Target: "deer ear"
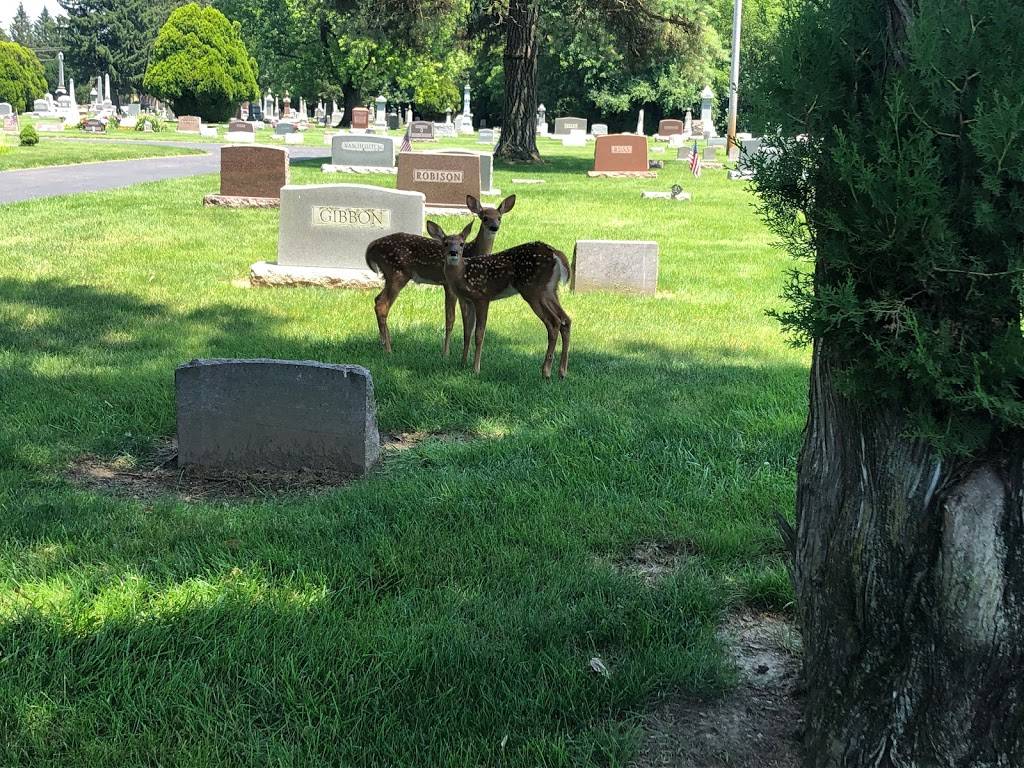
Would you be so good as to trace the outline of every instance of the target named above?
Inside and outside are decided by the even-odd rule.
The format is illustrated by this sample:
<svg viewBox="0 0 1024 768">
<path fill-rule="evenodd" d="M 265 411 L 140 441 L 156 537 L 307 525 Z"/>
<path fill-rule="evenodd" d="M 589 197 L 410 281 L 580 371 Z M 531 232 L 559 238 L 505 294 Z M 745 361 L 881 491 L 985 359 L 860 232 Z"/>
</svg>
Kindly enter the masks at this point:
<svg viewBox="0 0 1024 768">
<path fill-rule="evenodd" d="M 512 210 L 516 202 L 516 195 L 513 194 L 503 200 L 497 210 L 503 215 Z"/>
<path fill-rule="evenodd" d="M 464 240 L 468 239 L 471 233 L 473 225 L 472 221 L 462 230 L 461 236 Z"/>
<path fill-rule="evenodd" d="M 477 215 L 482 211 L 481 207 L 478 199 L 471 195 L 467 195 L 466 202 L 468 209 L 473 213 Z"/>
<path fill-rule="evenodd" d="M 432 221 L 427 221 L 426 226 L 428 234 L 437 241 L 444 241 L 445 237 L 445 234 L 443 230 L 439 225 Z"/>
</svg>

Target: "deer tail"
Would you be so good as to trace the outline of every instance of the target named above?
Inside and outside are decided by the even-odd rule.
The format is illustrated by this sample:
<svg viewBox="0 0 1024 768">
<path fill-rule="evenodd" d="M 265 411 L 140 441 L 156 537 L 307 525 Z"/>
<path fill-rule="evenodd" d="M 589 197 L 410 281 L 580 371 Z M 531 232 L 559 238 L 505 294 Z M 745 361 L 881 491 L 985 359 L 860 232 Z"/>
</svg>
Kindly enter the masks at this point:
<svg viewBox="0 0 1024 768">
<path fill-rule="evenodd" d="M 375 242 L 371 242 L 367 247 L 365 258 L 366 263 L 369 269 L 380 276 L 383 272 L 376 259 Z"/>
<path fill-rule="evenodd" d="M 564 283 L 569 283 L 570 269 L 568 260 L 565 253 L 556 249 L 553 249 L 555 255 L 556 255 L 560 272 L 560 278 L 559 282 Z"/>
</svg>

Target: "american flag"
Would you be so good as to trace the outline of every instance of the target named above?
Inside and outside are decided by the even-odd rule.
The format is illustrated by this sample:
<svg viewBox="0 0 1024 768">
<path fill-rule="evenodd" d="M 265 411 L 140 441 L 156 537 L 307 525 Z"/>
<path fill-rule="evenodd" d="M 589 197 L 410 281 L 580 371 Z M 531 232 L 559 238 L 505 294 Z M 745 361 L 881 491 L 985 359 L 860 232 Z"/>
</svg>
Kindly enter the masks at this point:
<svg viewBox="0 0 1024 768">
<path fill-rule="evenodd" d="M 695 141 L 690 157 L 690 166 L 692 174 L 696 177 L 701 177 L 701 160 L 697 144 Z"/>
<path fill-rule="evenodd" d="M 412 124 L 408 125 L 400 147 L 400 152 L 413 152 L 410 137 L 411 125 Z"/>
</svg>

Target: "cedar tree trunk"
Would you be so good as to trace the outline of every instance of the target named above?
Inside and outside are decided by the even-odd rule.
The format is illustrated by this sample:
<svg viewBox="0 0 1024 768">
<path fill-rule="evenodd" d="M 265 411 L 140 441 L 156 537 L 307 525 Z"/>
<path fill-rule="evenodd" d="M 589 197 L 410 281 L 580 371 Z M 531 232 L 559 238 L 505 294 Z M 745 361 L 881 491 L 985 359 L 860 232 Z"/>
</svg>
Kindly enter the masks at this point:
<svg viewBox="0 0 1024 768">
<path fill-rule="evenodd" d="M 808 692 L 805 766 L 812 767 L 1024 766 L 1024 452 L 1020 438 L 1009 440 L 988 456 L 962 463 L 941 456 L 922 440 L 906 438 L 900 411 L 849 401 L 837 388 L 829 358 L 819 342 L 811 370 L 810 411 L 798 471 L 797 530 L 794 577 L 805 647 L 805 673 Z"/>
<path fill-rule="evenodd" d="M 504 56 L 505 92 L 502 129 L 495 156 L 514 161 L 541 162 L 536 143 L 537 70 L 537 49 L 538 5 L 537 0 L 510 0 L 506 31 L 506 48 Z"/>
</svg>

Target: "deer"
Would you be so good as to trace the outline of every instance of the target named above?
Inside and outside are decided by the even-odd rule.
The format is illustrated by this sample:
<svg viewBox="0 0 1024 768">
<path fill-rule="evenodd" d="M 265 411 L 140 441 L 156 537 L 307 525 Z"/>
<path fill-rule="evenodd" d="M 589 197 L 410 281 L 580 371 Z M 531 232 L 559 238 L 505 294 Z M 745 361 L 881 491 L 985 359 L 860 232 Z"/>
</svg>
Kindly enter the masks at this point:
<svg viewBox="0 0 1024 768">
<path fill-rule="evenodd" d="M 427 221 L 428 234 L 442 245 L 446 256 L 444 276 L 448 286 L 467 309 L 469 325 L 473 327 L 475 335 L 474 374 L 480 374 L 482 350 L 490 303 L 519 293 L 544 325 L 548 335 L 548 345 L 541 371 L 543 379 L 550 379 L 556 343 L 560 333 L 562 345 L 558 375 L 561 380 L 567 375 L 571 320 L 560 304 L 557 285 L 568 281 L 569 265 L 564 253 L 543 242 L 531 242 L 484 256 L 466 257 L 466 240 L 472 232 L 472 222 L 459 233 L 448 236 L 436 222 Z M 465 333 L 462 361 L 466 365 L 469 349 L 469 334 Z"/>
<path fill-rule="evenodd" d="M 433 238 L 405 233 L 395 233 L 371 242 L 367 247 L 365 257 L 368 268 L 384 277 L 384 289 L 375 297 L 374 306 L 382 345 L 387 353 L 392 353 L 392 342 L 387 322 L 388 316 L 401 290 L 411 281 L 424 284 L 441 285 L 445 291 L 445 329 L 442 354 L 446 357 L 450 354 L 450 340 L 455 314 L 456 297 L 447 284 L 444 276 L 445 252 Z M 490 255 L 504 215 L 513 209 L 516 202 L 516 195 L 507 196 L 497 207 L 483 207 L 475 196 L 467 195 L 467 207 L 481 222 L 477 237 L 465 246 L 466 254 L 473 257 Z M 471 331 L 467 324 L 468 308 L 460 303 L 463 322 L 464 347 L 468 345 Z"/>
</svg>

